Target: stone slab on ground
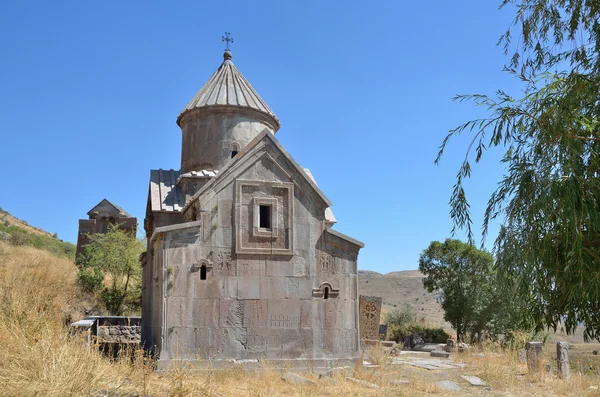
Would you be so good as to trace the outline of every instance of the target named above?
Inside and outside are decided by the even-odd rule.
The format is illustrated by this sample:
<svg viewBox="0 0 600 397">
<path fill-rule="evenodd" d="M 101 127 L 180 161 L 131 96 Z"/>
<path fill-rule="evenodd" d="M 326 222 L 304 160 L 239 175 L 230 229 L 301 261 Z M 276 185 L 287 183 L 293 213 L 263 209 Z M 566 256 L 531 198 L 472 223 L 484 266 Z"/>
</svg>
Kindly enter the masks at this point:
<svg viewBox="0 0 600 397">
<path fill-rule="evenodd" d="M 473 386 L 487 386 L 487 383 L 478 377 L 476 376 L 461 375 L 461 378 L 465 379 L 467 382 Z"/>
<path fill-rule="evenodd" d="M 444 380 L 444 381 L 437 382 L 436 385 L 437 386 L 443 389 L 453 391 L 459 391 L 462 389 L 457 384 L 453 382 L 448 380 Z"/>
<path fill-rule="evenodd" d="M 315 382 L 312 381 L 306 378 L 291 372 L 286 372 L 282 377 L 283 380 L 291 384 L 306 384 L 315 385 Z"/>
<path fill-rule="evenodd" d="M 417 345 L 412 348 L 413 351 L 417 351 L 430 352 L 438 349 L 438 344 L 425 344 L 421 345 Z"/>
<path fill-rule="evenodd" d="M 430 353 L 431 358 L 432 357 L 449 358 L 451 353 L 449 352 L 439 350 L 435 350 Z"/>
<path fill-rule="evenodd" d="M 403 379 L 398 379 L 396 380 L 392 380 L 390 383 L 394 385 L 403 385 L 410 384 L 410 381 Z"/>
<path fill-rule="evenodd" d="M 364 380 L 351 377 L 346 377 L 346 380 L 350 381 L 357 384 L 373 389 L 378 389 L 381 387 L 377 385 L 366 381 Z"/>
<path fill-rule="evenodd" d="M 456 363 L 451 360 L 437 359 L 423 359 L 413 358 L 415 359 L 407 358 L 403 359 L 395 358 L 392 360 L 392 364 L 397 365 L 409 365 L 430 370 L 453 369 L 463 368 L 466 367 L 466 364 L 460 363 Z"/>
</svg>

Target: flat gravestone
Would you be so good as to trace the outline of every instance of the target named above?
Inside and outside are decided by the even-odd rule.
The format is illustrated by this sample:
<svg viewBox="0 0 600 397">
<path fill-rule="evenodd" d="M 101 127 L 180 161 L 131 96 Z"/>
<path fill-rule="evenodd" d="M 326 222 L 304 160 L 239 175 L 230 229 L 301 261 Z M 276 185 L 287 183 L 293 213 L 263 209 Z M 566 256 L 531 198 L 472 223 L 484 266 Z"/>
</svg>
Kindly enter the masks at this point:
<svg viewBox="0 0 600 397">
<path fill-rule="evenodd" d="M 316 383 L 306 378 L 291 372 L 286 372 L 282 377 L 283 380 L 291 384 L 309 384 L 313 385 Z"/>
<path fill-rule="evenodd" d="M 453 382 L 448 380 L 444 380 L 436 383 L 437 386 L 443 389 L 453 391 L 459 391 L 462 389 L 457 384 Z"/>
<path fill-rule="evenodd" d="M 364 339 L 379 340 L 379 330 L 382 301 L 382 297 L 373 297 L 361 295 L 359 297 L 359 319 L 360 339 Z"/>
<path fill-rule="evenodd" d="M 478 377 L 474 376 L 461 375 L 461 378 L 465 379 L 468 383 L 474 386 L 487 386 L 487 383 Z"/>
<path fill-rule="evenodd" d="M 449 352 L 435 350 L 430 353 L 431 358 L 432 357 L 449 358 L 451 353 Z"/>
</svg>

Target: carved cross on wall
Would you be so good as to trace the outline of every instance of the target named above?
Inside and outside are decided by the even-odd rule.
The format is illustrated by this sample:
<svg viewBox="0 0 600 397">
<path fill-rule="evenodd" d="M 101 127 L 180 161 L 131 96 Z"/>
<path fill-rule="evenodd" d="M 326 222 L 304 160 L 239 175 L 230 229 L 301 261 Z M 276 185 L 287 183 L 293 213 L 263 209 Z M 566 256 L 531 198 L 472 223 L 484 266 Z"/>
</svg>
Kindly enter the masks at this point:
<svg viewBox="0 0 600 397">
<path fill-rule="evenodd" d="M 226 50 L 229 51 L 229 44 L 234 42 L 234 41 L 233 37 L 229 36 L 232 34 L 229 32 L 225 32 L 225 34 L 226 35 L 222 36 L 222 42 L 226 42 Z"/>
</svg>

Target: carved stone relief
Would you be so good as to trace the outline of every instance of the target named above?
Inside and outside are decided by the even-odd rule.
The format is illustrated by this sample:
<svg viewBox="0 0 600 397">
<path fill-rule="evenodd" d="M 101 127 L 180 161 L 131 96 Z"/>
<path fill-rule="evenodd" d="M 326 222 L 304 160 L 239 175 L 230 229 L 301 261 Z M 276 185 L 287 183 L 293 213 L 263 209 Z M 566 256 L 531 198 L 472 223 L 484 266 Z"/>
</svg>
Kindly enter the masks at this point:
<svg viewBox="0 0 600 397">
<path fill-rule="evenodd" d="M 360 315 L 359 317 L 360 339 L 370 339 L 377 340 L 379 335 L 379 326 L 382 301 L 382 297 L 372 297 L 360 295 L 359 300 L 359 311 Z"/>
</svg>

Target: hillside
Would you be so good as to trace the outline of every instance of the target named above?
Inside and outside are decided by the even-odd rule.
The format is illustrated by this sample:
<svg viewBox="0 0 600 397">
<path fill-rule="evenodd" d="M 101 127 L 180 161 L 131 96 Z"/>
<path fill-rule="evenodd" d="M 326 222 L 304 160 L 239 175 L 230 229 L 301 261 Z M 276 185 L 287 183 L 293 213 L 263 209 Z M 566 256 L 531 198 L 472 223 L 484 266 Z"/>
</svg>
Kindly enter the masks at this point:
<svg viewBox="0 0 600 397">
<path fill-rule="evenodd" d="M 448 327 L 447 323 L 443 321 L 443 312 L 440 305 L 435 298 L 435 294 L 427 292 L 424 288 L 422 282 L 424 275 L 417 270 L 413 270 L 393 272 L 384 275 L 376 272 L 365 270 L 359 270 L 358 286 L 359 294 L 370 296 L 379 296 L 383 298 L 383 303 L 382 312 L 385 313 L 394 307 L 401 308 L 405 305 L 411 306 L 418 315 L 423 317 L 429 322 L 433 324 Z"/>
<path fill-rule="evenodd" d="M 60 240 L 56 234 L 52 234 L 41 229 L 30 225 L 26 222 L 15 217 L 0 208 L 0 241 L 5 241 L 17 246 L 28 246 L 33 247 L 51 252 L 59 256 L 68 258 L 74 261 L 76 245 Z"/>
</svg>

